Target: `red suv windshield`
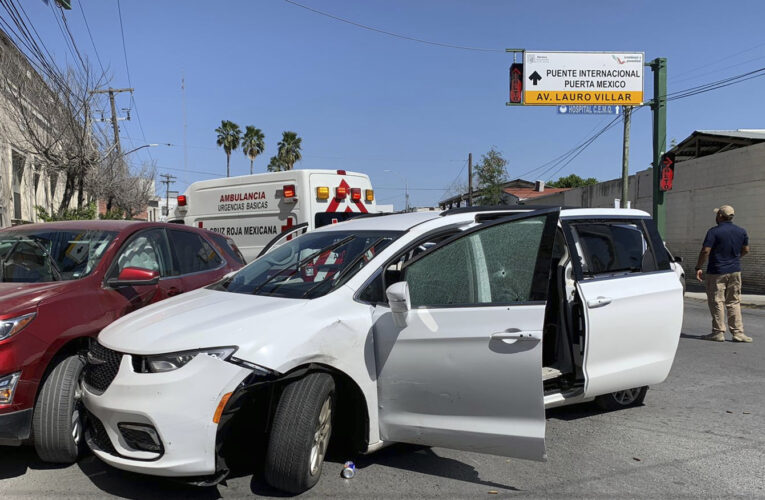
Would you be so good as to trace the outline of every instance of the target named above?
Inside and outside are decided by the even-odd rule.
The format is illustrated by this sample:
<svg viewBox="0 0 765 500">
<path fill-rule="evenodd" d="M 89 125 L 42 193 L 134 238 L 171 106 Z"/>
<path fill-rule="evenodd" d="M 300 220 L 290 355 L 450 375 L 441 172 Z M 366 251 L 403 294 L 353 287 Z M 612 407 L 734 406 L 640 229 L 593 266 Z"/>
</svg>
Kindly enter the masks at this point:
<svg viewBox="0 0 765 500">
<path fill-rule="evenodd" d="M 89 274 L 97 265 L 109 245 L 117 233 L 111 231 L 89 230 L 64 230 L 58 231 L 46 229 L 34 231 L 14 231 L 0 232 L 0 281 L 11 282 L 42 282 L 79 279 Z"/>
</svg>

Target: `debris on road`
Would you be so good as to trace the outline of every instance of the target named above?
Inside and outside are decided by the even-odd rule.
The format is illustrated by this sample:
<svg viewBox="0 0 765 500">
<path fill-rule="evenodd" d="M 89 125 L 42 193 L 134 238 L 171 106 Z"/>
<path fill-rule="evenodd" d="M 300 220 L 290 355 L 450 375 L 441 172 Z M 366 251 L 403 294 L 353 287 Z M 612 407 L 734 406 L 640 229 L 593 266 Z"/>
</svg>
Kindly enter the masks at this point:
<svg viewBox="0 0 765 500">
<path fill-rule="evenodd" d="M 356 468 L 355 464 L 351 461 L 347 461 L 344 465 L 342 470 L 341 475 L 344 479 L 350 479 L 355 476 Z"/>
</svg>

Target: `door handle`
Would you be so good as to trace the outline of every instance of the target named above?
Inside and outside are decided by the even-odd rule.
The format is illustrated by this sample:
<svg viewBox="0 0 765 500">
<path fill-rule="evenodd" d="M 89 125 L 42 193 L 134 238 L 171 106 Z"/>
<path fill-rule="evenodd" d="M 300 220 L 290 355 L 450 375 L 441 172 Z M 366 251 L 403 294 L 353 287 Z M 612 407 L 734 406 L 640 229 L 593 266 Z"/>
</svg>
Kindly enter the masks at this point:
<svg viewBox="0 0 765 500">
<path fill-rule="evenodd" d="M 542 331 L 534 331 L 526 330 L 522 331 L 518 329 L 508 329 L 507 331 L 494 333 L 490 336 L 490 340 L 507 340 L 530 341 L 542 341 Z"/>
<path fill-rule="evenodd" d="M 596 308 L 605 306 L 611 303 L 612 299 L 608 297 L 599 296 L 599 297 L 587 301 L 587 306 L 590 308 Z"/>
</svg>

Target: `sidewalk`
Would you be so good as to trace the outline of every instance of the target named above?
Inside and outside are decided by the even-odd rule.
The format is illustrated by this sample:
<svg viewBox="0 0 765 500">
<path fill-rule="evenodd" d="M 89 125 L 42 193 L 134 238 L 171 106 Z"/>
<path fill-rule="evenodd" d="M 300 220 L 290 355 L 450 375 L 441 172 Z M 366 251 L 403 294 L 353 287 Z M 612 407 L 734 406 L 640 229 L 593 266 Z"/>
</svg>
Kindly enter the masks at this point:
<svg viewBox="0 0 765 500">
<path fill-rule="evenodd" d="M 745 307 L 765 307 L 765 295 L 747 294 L 741 294 L 741 305 Z M 693 292 L 689 291 L 685 293 L 685 298 L 691 298 L 689 299 L 700 300 L 706 302 L 707 298 L 706 293 L 698 292 Z"/>
</svg>

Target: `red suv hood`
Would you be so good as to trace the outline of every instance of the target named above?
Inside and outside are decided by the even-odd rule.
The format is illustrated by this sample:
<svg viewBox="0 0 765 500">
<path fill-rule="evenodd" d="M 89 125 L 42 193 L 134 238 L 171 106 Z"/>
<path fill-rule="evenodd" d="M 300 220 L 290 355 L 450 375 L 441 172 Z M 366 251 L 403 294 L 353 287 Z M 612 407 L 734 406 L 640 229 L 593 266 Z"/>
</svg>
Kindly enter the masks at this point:
<svg viewBox="0 0 765 500">
<path fill-rule="evenodd" d="M 17 311 L 23 312 L 36 307 L 43 300 L 64 291 L 68 282 L 64 281 L 57 282 L 33 283 L 0 282 L 0 316 L 13 316 L 13 313 Z"/>
</svg>

